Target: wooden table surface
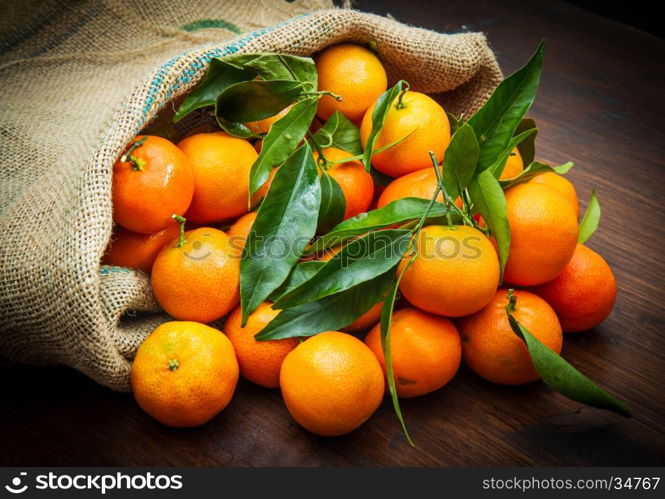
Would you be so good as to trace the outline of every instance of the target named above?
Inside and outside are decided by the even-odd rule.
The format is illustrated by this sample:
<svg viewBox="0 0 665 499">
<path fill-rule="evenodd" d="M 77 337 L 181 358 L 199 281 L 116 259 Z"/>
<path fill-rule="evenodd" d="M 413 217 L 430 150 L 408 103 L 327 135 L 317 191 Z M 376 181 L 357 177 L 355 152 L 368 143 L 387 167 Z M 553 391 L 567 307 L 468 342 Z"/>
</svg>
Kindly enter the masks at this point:
<svg viewBox="0 0 665 499">
<path fill-rule="evenodd" d="M 278 393 L 241 382 L 230 406 L 210 423 L 198 429 L 176 430 L 163 427 L 143 413 L 128 394 L 115 393 L 66 368 L 9 367 L 0 369 L 0 465 L 153 465 L 222 466 L 273 465 L 490 466 L 665 465 L 665 398 L 664 263 L 661 244 L 665 243 L 663 188 L 665 181 L 665 99 L 665 41 L 562 3 L 547 1 L 513 2 L 429 1 L 389 2 L 359 1 L 359 9 L 392 15 L 400 21 L 441 31 L 484 30 L 507 75 L 526 61 L 542 37 L 549 40 L 540 93 L 530 114 L 539 124 L 537 157 L 550 162 L 574 161 L 576 165 L 569 177 L 575 182 L 584 210 L 591 188 L 596 187 L 604 211 L 600 229 L 588 244 L 603 255 L 614 269 L 619 285 L 619 296 L 612 316 L 592 332 L 565 336 L 563 355 L 574 365 L 631 406 L 635 417 L 628 419 L 573 403 L 538 383 L 516 388 L 488 384 L 464 368 L 447 387 L 427 396 L 403 402 L 403 410 L 417 448 L 407 446 L 387 400 L 367 424 L 348 436 L 332 439 L 309 435 L 290 419 Z"/>
</svg>

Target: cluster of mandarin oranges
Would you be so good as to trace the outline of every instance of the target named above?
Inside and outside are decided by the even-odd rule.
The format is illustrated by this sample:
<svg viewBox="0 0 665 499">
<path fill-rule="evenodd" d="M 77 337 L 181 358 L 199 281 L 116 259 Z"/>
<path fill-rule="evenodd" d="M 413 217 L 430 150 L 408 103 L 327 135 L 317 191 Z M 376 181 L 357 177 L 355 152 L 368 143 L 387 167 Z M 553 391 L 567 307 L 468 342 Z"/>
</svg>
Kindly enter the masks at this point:
<svg viewBox="0 0 665 499">
<path fill-rule="evenodd" d="M 342 331 L 323 332 L 307 338 L 258 341 L 253 337 L 279 313 L 269 301 L 256 308 L 243 328 L 239 300 L 240 256 L 256 215 L 255 209 L 269 188 L 270 180 L 249 200 L 249 173 L 262 144 L 218 132 L 190 134 L 176 144 L 155 135 L 137 136 L 114 166 L 112 189 L 115 230 L 102 262 L 148 272 L 157 303 L 175 320 L 159 326 L 141 345 L 132 364 L 132 386 L 137 402 L 149 415 L 170 426 L 197 426 L 211 419 L 230 403 L 239 376 L 266 388 L 280 388 L 288 411 L 307 431 L 329 436 L 350 432 L 368 419 L 380 404 L 386 391 L 386 369 L 379 324 L 382 303 L 377 304 Z M 600 324 L 610 313 L 617 293 L 614 277 L 604 258 L 578 242 L 579 205 L 574 185 L 563 176 L 548 172 L 508 189 L 505 193 L 511 240 L 502 288 L 495 240 L 485 232 L 467 225 L 425 225 L 418 235 L 417 254 L 400 281 L 400 296 L 391 324 L 392 364 L 398 397 L 417 397 L 441 388 L 453 378 L 463 360 L 476 374 L 492 382 L 515 386 L 539 379 L 523 341 L 511 330 L 505 308 L 510 305 L 514 315 L 534 336 L 557 353 L 562 349 L 563 332 L 581 332 Z M 438 186 L 429 151 L 442 163 L 452 132 L 445 109 L 426 94 L 408 90 L 399 105 L 389 108 L 376 148 L 399 142 L 372 157 L 372 168 L 394 179 L 385 186 L 376 185 L 360 161 L 337 162 L 327 171 L 343 189 L 346 219 L 406 197 L 431 199 Z M 374 53 L 358 45 L 344 44 L 328 48 L 315 57 L 320 89 L 342 96 L 340 101 L 326 94 L 320 99 L 314 126 L 319 126 L 337 110 L 358 126 L 363 147 L 370 134 L 374 104 L 387 87 L 386 71 Z M 508 158 L 501 179 L 514 178 L 525 169 L 517 147 Z M 256 134 L 266 133 L 282 114 L 246 125 Z M 328 159 L 343 160 L 353 156 L 344 150 L 329 148 L 322 151 Z M 221 319 L 224 325 L 216 329 L 207 324 Z M 333 251 L 318 258 L 330 259 Z"/>
</svg>

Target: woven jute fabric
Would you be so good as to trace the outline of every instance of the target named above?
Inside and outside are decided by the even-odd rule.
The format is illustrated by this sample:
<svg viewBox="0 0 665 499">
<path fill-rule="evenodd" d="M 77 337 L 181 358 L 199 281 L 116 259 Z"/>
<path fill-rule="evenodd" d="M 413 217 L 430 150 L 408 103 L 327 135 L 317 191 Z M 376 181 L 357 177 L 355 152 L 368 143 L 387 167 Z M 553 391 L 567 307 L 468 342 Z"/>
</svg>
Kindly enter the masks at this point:
<svg viewBox="0 0 665 499">
<path fill-rule="evenodd" d="M 111 168 L 129 141 L 150 123 L 173 112 L 173 102 L 188 92 L 202 77 L 209 59 L 239 52 L 274 51 L 308 56 L 327 46 L 342 42 L 375 43 L 392 83 L 405 78 L 414 90 L 431 93 L 453 114 L 470 114 L 479 107 L 501 79 L 501 72 L 482 33 L 442 34 L 412 27 L 385 18 L 346 9 L 331 9 L 328 0 L 273 1 L 269 0 L 184 0 L 84 1 L 42 0 L 29 7 L 14 0 L 3 5 L 6 14 L 0 24 L 0 243 L 0 361 L 69 365 L 112 389 L 128 391 L 131 360 L 139 344 L 156 325 L 169 319 L 154 300 L 148 276 L 138 271 L 99 265 L 112 233 Z"/>
</svg>

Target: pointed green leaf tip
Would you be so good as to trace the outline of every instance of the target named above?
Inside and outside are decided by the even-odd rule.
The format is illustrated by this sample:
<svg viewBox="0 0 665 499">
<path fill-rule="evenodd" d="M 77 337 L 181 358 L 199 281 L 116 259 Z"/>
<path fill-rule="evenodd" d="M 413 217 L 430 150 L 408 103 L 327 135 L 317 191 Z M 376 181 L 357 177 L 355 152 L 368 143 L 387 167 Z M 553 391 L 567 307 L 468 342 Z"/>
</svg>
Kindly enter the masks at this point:
<svg viewBox="0 0 665 499">
<path fill-rule="evenodd" d="M 399 95 L 403 90 L 405 83 L 402 79 L 397 84 L 384 92 L 376 101 L 372 114 L 372 126 L 365 145 L 365 152 L 362 161 L 367 171 L 371 170 L 370 169 L 371 158 L 374 153 L 374 149 L 375 143 L 382 129 L 392 103 Z"/>
<path fill-rule="evenodd" d="M 464 122 L 453 135 L 450 143 L 445 152 L 443 164 L 443 181 L 446 191 L 451 199 L 455 199 L 460 195 L 460 191 L 466 188 L 473 177 L 476 170 L 479 148 L 478 142 L 472 127 Z"/>
<path fill-rule="evenodd" d="M 388 387 L 394 411 L 409 445 L 415 447 L 406 426 L 400 406 L 395 381 L 392 358 L 391 345 L 391 327 L 393 311 L 401 279 L 406 269 L 405 267 L 390 288 L 385 300 L 381 315 L 380 324 L 380 333 L 382 349 L 384 356 L 386 367 L 386 376 L 388 383 Z"/>
<path fill-rule="evenodd" d="M 500 83 L 485 104 L 468 121 L 475 132 L 479 142 L 480 150 L 478 162 L 478 169 L 483 170 L 490 167 L 508 145 L 518 127 L 534 100 L 540 80 L 545 45 L 543 40 L 526 65 Z"/>
<path fill-rule="evenodd" d="M 601 214 L 601 207 L 594 189 L 592 190 L 587 209 L 579 226 L 578 241 L 580 244 L 584 244 L 595 232 L 599 226 Z"/>
<path fill-rule="evenodd" d="M 594 383 L 552 350 L 546 346 L 517 321 L 511 313 L 507 312 L 510 325 L 514 332 L 524 341 L 535 368 L 542 379 L 549 387 L 570 399 L 594 407 L 611 411 L 626 417 L 631 417 L 631 411 L 626 404 L 614 398 L 607 392 Z"/>
</svg>

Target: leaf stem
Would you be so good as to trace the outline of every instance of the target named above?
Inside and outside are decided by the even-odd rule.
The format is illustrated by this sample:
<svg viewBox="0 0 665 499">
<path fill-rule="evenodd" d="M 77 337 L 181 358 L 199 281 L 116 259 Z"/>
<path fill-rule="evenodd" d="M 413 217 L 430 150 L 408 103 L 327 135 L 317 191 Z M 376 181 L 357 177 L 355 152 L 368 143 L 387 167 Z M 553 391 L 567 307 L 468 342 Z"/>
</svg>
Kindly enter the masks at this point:
<svg viewBox="0 0 665 499">
<path fill-rule="evenodd" d="M 471 213 L 471 201 L 470 201 L 468 192 L 465 188 L 461 193 L 460 196 L 462 200 L 463 204 L 463 211 L 466 213 Z M 467 220 L 471 221 L 469 225 L 480 231 L 487 236 L 491 235 L 490 234 L 488 229 L 480 226 L 473 215 Z"/>
<path fill-rule="evenodd" d="M 444 196 L 444 203 L 447 209 L 448 226 L 453 226 L 451 219 L 452 214 L 451 211 L 455 211 L 463 220 L 467 226 L 468 225 L 477 228 L 472 219 L 468 216 L 468 212 L 464 209 L 460 209 L 452 200 L 445 187 L 440 169 L 434 152 L 429 151 L 430 157 L 434 167 L 439 187 Z"/>
<path fill-rule="evenodd" d="M 406 139 L 416 131 L 420 127 L 416 127 L 410 132 L 406 135 L 392 142 L 373 151 L 372 156 L 380 153 L 397 145 Z M 338 160 L 332 160 L 328 162 L 332 164 L 345 163 L 351 161 L 362 160 L 365 154 L 360 154 Z"/>
<path fill-rule="evenodd" d="M 382 349 L 384 354 L 389 388 L 394 410 L 407 440 L 412 447 L 415 447 L 406 427 L 400 407 L 395 385 L 391 351 L 391 342 L 390 331 L 395 299 L 399 289 L 399 285 L 403 276 L 415 260 L 417 256 L 417 241 L 424 223 L 440 192 L 440 188 L 437 186 L 428 206 L 416 226 L 412 231 L 414 235 L 407 250 L 410 257 L 405 266 L 400 270 L 384 303 L 389 304 L 389 308 L 383 310 L 381 320 Z"/>
<path fill-rule="evenodd" d="M 317 153 L 317 166 L 324 170 L 327 170 L 331 164 L 327 159 L 323 153 L 323 149 L 309 130 L 305 133 L 307 134 L 308 141 L 313 147 Z"/>
<path fill-rule="evenodd" d="M 174 219 L 179 223 L 179 236 L 176 245 L 177 249 L 181 247 L 187 242 L 185 236 L 185 225 L 186 221 L 185 217 L 181 216 L 182 215 L 173 214 L 172 217 Z"/>
<path fill-rule="evenodd" d="M 429 153 L 437 179 L 437 183 L 440 189 L 443 193 L 444 199 L 444 203 L 447 209 L 446 211 L 446 215 L 449 227 L 453 227 L 451 209 L 451 204 L 450 197 L 447 191 L 443 182 L 443 178 L 439 166 L 438 161 L 433 151 L 429 151 Z"/>
<path fill-rule="evenodd" d="M 321 137 L 325 137 L 327 143 L 323 144 L 318 144 L 323 148 L 325 148 L 332 147 L 334 140 L 333 134 L 332 134 L 326 130 L 321 129 L 317 132 L 318 133 L 312 136 L 314 140 L 316 136 L 320 134 Z"/>
<path fill-rule="evenodd" d="M 460 196 L 462 200 L 463 204 L 463 208 L 466 213 L 471 213 L 471 201 L 470 201 L 468 192 L 465 188 L 464 190 L 460 190 Z M 473 225 L 476 226 L 475 221 L 474 221 Z M 473 218 L 471 218 L 472 220 L 473 222 Z"/>
<path fill-rule="evenodd" d="M 343 97 L 330 91 L 322 90 L 324 91 L 318 91 L 313 93 L 320 96 L 322 96 L 327 95 L 333 97 L 336 101 L 341 102 L 343 101 Z"/>
<path fill-rule="evenodd" d="M 414 235 L 414 241 L 418 236 L 431 209 L 436 201 L 436 199 L 441 192 L 439 186 L 435 190 L 434 194 L 429 203 L 428 206 L 413 231 Z"/>
<path fill-rule="evenodd" d="M 399 290 L 399 284 L 410 264 L 409 262 L 398 274 L 385 300 L 390 303 L 390 307 L 382 312 L 380 327 L 381 327 L 381 344 L 386 365 L 386 372 L 388 384 L 394 411 L 409 445 L 416 447 L 406 427 L 399 403 L 395 381 L 393 367 L 391 345 L 391 326 L 394 306 Z"/>
</svg>

